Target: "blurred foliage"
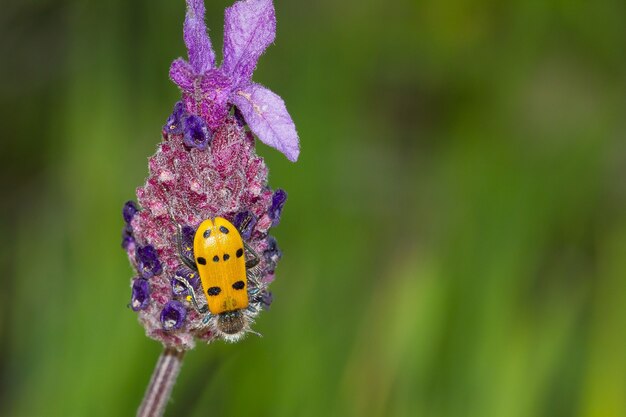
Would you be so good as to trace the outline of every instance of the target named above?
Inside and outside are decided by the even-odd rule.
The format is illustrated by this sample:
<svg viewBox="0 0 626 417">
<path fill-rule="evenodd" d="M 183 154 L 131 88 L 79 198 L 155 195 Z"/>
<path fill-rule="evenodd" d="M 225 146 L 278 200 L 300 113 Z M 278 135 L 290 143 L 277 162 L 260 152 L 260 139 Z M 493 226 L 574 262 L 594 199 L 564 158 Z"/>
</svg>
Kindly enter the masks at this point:
<svg viewBox="0 0 626 417">
<path fill-rule="evenodd" d="M 167 416 L 494 416 L 626 416 L 626 100 L 626 4 L 622 1 L 437 1 L 323 0 L 315 2 L 277 0 L 278 39 L 262 59 L 254 77 L 284 98 L 302 137 L 301 161 L 293 165 L 275 150 L 258 145 L 271 169 L 271 185 L 288 189 L 289 199 L 277 236 L 285 254 L 274 285 L 275 303 L 257 322 L 263 338 L 250 337 L 241 344 L 200 346 L 187 355 Z M 179 94 L 167 77 L 169 61 L 185 53 L 182 40 L 183 0 L 132 1 L 12 0 L 3 2 L 0 18 L 0 109 L 3 131 L 0 157 L 2 290 L 0 294 L 0 416 L 133 416 L 161 348 L 146 337 L 128 307 L 130 267 L 120 246 L 121 207 L 143 181 L 162 126 Z M 208 2 L 208 22 L 216 49 L 221 46 L 223 10 L 230 0 Z"/>
</svg>

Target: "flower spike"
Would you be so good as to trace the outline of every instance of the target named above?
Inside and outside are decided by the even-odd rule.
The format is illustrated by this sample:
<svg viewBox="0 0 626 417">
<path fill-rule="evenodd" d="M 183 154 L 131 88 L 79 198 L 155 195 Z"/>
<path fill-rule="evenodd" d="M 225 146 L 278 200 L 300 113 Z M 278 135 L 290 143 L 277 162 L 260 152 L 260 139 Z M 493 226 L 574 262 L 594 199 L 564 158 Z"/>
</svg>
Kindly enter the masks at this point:
<svg viewBox="0 0 626 417">
<path fill-rule="evenodd" d="M 122 245 L 134 270 L 128 307 L 137 314 L 147 336 L 162 343 L 164 348 L 137 416 L 162 416 L 181 364 L 184 351 L 192 349 L 197 341 L 210 342 L 217 340 L 236 343 L 248 334 L 259 334 L 253 329 L 257 316 L 271 304 L 273 296 L 269 289 L 282 254 L 271 232 L 278 224 L 288 195 L 281 189 L 272 190 L 268 182 L 268 168 L 256 152 L 254 133 L 258 139 L 282 152 L 293 162 L 299 157 L 299 144 L 295 126 L 281 98 L 270 90 L 250 80 L 258 59 L 275 39 L 276 19 L 272 0 L 239 0 L 225 11 L 225 28 L 222 66 L 216 67 L 215 56 L 204 20 L 205 10 L 203 0 L 186 0 L 187 7 L 184 25 L 184 39 L 189 59 L 178 58 L 172 62 L 169 72 L 170 79 L 180 88 L 182 95 L 161 129 L 161 142 L 148 163 L 149 174 L 144 184 L 136 189 L 137 202 L 127 201 L 122 211 L 123 222 Z"/>
</svg>

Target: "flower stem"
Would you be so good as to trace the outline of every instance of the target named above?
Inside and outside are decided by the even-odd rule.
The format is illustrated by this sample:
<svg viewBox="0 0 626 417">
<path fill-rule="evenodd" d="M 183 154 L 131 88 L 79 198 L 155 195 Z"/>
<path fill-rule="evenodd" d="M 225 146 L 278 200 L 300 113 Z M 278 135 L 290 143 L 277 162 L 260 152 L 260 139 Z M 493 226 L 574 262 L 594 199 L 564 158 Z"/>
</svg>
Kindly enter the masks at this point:
<svg viewBox="0 0 626 417">
<path fill-rule="evenodd" d="M 185 352 L 169 348 L 165 348 L 159 358 L 141 404 L 137 413 L 137 417 L 161 417 L 163 414 L 182 364 L 182 360 Z"/>
</svg>

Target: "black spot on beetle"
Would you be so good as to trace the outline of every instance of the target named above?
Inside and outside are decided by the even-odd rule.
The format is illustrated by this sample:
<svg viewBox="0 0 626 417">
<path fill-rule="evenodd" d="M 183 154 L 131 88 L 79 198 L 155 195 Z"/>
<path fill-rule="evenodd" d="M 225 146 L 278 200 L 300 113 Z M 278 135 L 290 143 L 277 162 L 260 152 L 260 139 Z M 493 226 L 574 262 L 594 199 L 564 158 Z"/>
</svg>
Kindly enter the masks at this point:
<svg viewBox="0 0 626 417">
<path fill-rule="evenodd" d="M 219 257 L 220 256 L 216 255 L 212 258 L 213 262 L 217 262 L 219 261 Z"/>
<path fill-rule="evenodd" d="M 243 248 L 239 248 L 241 249 L 238 249 L 236 253 L 236 257 L 239 258 L 243 255 Z"/>
<path fill-rule="evenodd" d="M 203 257 L 198 257 L 197 259 L 197 263 L 201 264 L 202 265 L 206 265 L 206 259 Z"/>
<path fill-rule="evenodd" d="M 210 287 L 207 292 L 209 296 L 216 296 L 220 294 L 221 290 L 221 288 L 219 287 Z"/>
<path fill-rule="evenodd" d="M 210 237 L 211 231 L 212 230 L 208 229 L 203 233 L 203 236 L 205 239 Z"/>
<path fill-rule="evenodd" d="M 244 281 L 240 281 L 242 280 L 236 282 L 231 286 L 236 290 L 240 290 L 244 288 L 245 286 L 245 285 Z"/>
<path fill-rule="evenodd" d="M 229 229 L 224 226 L 220 226 L 220 229 L 219 229 L 222 233 L 227 234 L 229 233 Z"/>
<path fill-rule="evenodd" d="M 223 260 L 226 261 L 230 258 L 230 255 L 228 254 L 224 254 L 223 256 Z"/>
</svg>

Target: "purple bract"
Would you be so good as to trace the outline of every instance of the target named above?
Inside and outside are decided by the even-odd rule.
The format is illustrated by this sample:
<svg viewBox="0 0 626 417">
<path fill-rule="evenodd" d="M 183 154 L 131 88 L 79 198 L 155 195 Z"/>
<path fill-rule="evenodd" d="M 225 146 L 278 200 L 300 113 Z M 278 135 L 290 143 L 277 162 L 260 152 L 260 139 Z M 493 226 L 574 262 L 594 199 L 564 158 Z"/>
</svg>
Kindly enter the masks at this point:
<svg viewBox="0 0 626 417">
<path fill-rule="evenodd" d="M 225 27 L 222 66 L 215 68 L 215 57 L 204 21 L 205 10 L 203 0 L 187 0 L 187 11 L 184 27 L 184 39 L 188 52 L 188 62 L 179 57 L 170 67 L 170 78 L 182 91 L 184 104 L 188 113 L 200 116 L 204 121 L 211 132 L 215 131 L 223 122 L 231 105 L 235 105 L 252 131 L 263 142 L 281 151 L 290 161 L 296 161 L 299 154 L 299 141 L 295 126 L 281 98 L 266 88 L 250 80 L 259 58 L 275 38 L 276 22 L 273 2 L 269 0 L 251 0 L 239 1 L 225 11 Z"/>
</svg>

